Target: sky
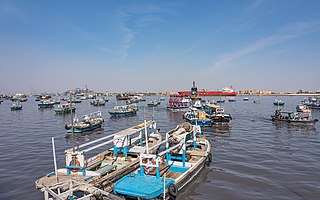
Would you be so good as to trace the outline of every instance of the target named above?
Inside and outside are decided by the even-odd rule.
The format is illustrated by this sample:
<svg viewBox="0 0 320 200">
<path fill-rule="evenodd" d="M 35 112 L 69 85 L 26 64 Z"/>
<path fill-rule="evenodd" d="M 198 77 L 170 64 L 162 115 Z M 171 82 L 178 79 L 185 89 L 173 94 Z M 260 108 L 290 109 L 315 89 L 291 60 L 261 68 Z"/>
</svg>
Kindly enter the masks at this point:
<svg viewBox="0 0 320 200">
<path fill-rule="evenodd" d="M 123 92 L 130 91 L 145 92 L 189 90 L 192 85 L 192 81 L 196 81 L 198 89 L 216 90 L 228 86 L 233 86 L 236 90 L 257 89 L 279 91 L 320 90 L 320 1 L 316 0 L 219 0 L 176 0 L 140 1 L 108 0 L 57 0 L 53 1 L 33 0 L 0 0 L 0 93 L 33 92 L 60 92 L 76 88 L 88 88 L 96 91 Z"/>
</svg>

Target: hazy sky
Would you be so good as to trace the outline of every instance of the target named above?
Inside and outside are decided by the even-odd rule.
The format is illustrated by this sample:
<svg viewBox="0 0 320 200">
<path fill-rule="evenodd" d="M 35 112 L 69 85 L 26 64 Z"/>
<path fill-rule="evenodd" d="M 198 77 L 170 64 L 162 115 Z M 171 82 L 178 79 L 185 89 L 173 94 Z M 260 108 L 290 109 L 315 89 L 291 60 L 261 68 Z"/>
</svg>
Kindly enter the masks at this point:
<svg viewBox="0 0 320 200">
<path fill-rule="evenodd" d="M 0 0 L 0 92 L 22 92 L 63 91 L 87 85 L 92 90 L 117 92 L 126 91 L 166 91 L 189 90 L 194 79 L 197 83 L 198 88 L 217 89 L 232 85 L 238 90 L 247 89 L 270 89 L 275 91 L 320 90 L 320 1 L 296 0 L 204 0 L 184 1 L 161 0 L 157 1 L 87 0 L 56 0 L 52 1 L 36 0 Z"/>
</svg>

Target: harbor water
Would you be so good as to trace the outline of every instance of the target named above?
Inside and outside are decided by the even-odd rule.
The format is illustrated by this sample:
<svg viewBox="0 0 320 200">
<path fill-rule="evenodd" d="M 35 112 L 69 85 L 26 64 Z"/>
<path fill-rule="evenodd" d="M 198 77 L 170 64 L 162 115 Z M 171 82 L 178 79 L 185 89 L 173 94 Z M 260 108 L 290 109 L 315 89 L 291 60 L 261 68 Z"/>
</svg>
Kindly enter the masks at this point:
<svg viewBox="0 0 320 200">
<path fill-rule="evenodd" d="M 228 126 L 204 128 L 203 130 L 213 146 L 212 150 L 213 160 L 210 166 L 206 166 L 196 178 L 183 190 L 179 192 L 177 199 L 230 199 L 257 200 L 270 199 L 306 200 L 320 199 L 320 123 L 313 125 L 299 125 L 271 122 L 271 116 L 276 108 L 273 104 L 275 97 L 258 97 L 249 96 L 249 102 L 243 101 L 243 97 L 237 95 L 235 103 L 227 101 L 223 104 L 226 111 L 232 115 L 233 119 Z M 51 140 L 54 136 L 55 142 L 58 168 L 65 167 L 64 149 L 71 148 L 71 138 L 66 138 L 65 124 L 71 123 L 71 115 L 56 115 L 53 109 L 38 109 L 37 103 L 33 97 L 29 97 L 28 101 L 23 104 L 23 110 L 17 111 L 10 111 L 11 101 L 5 100 L 0 106 L 0 199 L 4 200 L 9 199 L 43 199 L 43 194 L 36 189 L 34 182 L 41 177 L 54 170 Z M 110 118 L 108 111 L 114 106 L 126 103 L 118 101 L 113 97 L 109 97 L 110 101 L 104 106 L 97 107 L 90 105 L 90 100 L 86 100 L 77 105 L 76 116 L 81 116 L 101 109 L 105 122 L 102 129 L 76 137 L 75 141 L 78 145 L 119 131 L 143 122 L 145 109 L 147 119 L 151 119 L 153 113 L 162 134 L 171 129 L 183 121 L 183 112 L 173 112 L 166 109 L 167 99 L 154 109 L 146 106 L 149 100 L 155 100 L 159 97 L 147 97 L 147 102 L 139 102 L 139 110 L 136 116 L 120 118 Z M 280 97 L 285 103 L 283 110 L 294 111 L 296 106 L 304 98 L 295 96 Z M 312 114 L 313 118 L 320 118 L 320 110 L 313 110 Z M 260 105 L 252 102 L 257 98 L 261 99 Z"/>
</svg>

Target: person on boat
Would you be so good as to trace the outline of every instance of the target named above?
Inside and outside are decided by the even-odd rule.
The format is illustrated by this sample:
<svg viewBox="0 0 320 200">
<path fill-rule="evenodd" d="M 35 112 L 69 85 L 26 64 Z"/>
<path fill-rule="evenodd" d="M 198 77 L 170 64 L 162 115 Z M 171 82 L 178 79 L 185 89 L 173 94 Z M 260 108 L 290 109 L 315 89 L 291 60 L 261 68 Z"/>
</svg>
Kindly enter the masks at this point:
<svg viewBox="0 0 320 200">
<path fill-rule="evenodd" d="M 80 168 L 80 163 L 76 155 L 72 155 L 72 159 L 69 164 L 69 166 L 79 166 Z M 72 169 L 74 170 L 70 170 L 73 171 L 78 171 L 78 169 Z"/>
</svg>

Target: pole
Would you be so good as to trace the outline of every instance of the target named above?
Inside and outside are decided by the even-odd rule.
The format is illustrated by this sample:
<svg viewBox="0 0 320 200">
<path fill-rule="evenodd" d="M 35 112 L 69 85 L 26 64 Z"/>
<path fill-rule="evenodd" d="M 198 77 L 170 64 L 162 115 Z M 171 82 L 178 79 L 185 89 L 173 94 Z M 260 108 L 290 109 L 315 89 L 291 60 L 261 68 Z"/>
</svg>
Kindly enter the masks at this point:
<svg viewBox="0 0 320 200">
<path fill-rule="evenodd" d="M 72 150 L 73 154 L 75 152 L 74 137 L 74 120 L 72 108 L 72 93 L 70 93 L 70 104 L 69 104 L 71 111 L 71 121 L 72 135 Z"/>
<path fill-rule="evenodd" d="M 53 152 L 54 164 L 56 179 L 57 183 L 59 183 L 58 173 L 57 168 L 56 156 L 55 151 L 55 146 L 54 137 L 52 137 L 52 146 Z M 60 189 L 58 189 L 58 193 L 60 193 Z"/>
<path fill-rule="evenodd" d="M 164 200 L 167 198 L 165 197 L 166 191 L 165 193 L 166 187 L 166 174 L 164 174 L 164 185 L 163 198 Z"/>
<path fill-rule="evenodd" d="M 148 136 L 146 122 L 146 113 L 144 108 L 144 118 L 145 132 L 146 147 L 147 156 L 149 153 L 148 140 Z"/>
</svg>

